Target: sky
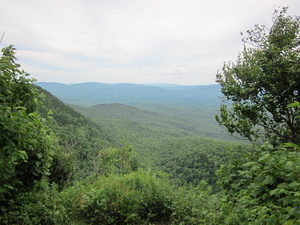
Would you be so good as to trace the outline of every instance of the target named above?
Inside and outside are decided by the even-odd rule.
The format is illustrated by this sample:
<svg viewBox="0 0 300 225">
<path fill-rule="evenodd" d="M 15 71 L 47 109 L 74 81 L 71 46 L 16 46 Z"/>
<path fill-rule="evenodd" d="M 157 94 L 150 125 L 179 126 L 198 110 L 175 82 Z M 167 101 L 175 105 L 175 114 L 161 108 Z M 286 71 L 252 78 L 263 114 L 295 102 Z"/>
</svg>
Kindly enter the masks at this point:
<svg viewBox="0 0 300 225">
<path fill-rule="evenodd" d="M 271 26 L 273 11 L 279 7 L 289 6 L 288 14 L 294 16 L 300 16 L 300 0 L 169 0 L 25 0 L 1 0 L 0 17 L 0 35 L 4 34 L 0 48 L 12 45 L 17 49 L 16 56 L 23 69 L 40 82 L 78 83 L 89 82 L 114 83 L 135 83 L 139 84 L 156 83 L 168 83 L 186 85 L 199 85 L 214 84 L 217 71 L 222 69 L 224 62 L 235 61 L 239 52 L 243 51 L 243 45 L 241 33 L 253 28 L 255 24 Z"/>
</svg>

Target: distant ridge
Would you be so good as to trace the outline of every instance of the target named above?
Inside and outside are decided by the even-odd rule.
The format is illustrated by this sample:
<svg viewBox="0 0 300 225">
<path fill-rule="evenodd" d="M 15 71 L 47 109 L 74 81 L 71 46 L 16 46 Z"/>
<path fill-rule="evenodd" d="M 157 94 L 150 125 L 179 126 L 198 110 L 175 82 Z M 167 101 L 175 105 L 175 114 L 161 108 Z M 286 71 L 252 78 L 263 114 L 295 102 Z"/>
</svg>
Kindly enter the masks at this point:
<svg viewBox="0 0 300 225">
<path fill-rule="evenodd" d="M 196 85 L 192 86 L 168 84 L 134 84 L 126 83 L 112 84 L 91 82 L 87 83 L 71 84 L 37 82 L 36 85 L 39 86 L 48 91 L 66 103 L 84 106 L 89 106 L 98 104 L 111 103 L 133 104 L 142 102 L 147 103 L 176 104 L 184 104 L 186 105 L 204 103 L 206 104 L 211 103 L 215 103 L 220 101 L 219 97 L 221 94 L 219 85 Z"/>
</svg>

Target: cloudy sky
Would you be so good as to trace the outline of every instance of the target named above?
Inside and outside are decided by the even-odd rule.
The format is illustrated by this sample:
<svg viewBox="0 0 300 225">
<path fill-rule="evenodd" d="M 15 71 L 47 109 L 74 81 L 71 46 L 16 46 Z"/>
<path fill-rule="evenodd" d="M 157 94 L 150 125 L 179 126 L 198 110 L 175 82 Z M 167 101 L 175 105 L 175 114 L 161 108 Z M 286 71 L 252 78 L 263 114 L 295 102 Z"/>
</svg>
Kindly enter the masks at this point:
<svg viewBox="0 0 300 225">
<path fill-rule="evenodd" d="M 85 82 L 124 83 L 172 83 L 189 85 L 204 84 L 214 84 L 216 71 L 221 68 L 224 61 L 234 61 L 238 53 L 243 47 L 240 33 L 252 28 L 256 24 L 271 24 L 273 11 L 279 6 L 289 6 L 289 15 L 300 15 L 300 0 L 165 0 L 40 0 L 2 0 L 0 12 L 0 36 L 5 32 L 0 48 L 13 44 L 17 49 L 17 57 L 23 69 L 39 81 L 44 82 L 78 83 Z"/>
</svg>

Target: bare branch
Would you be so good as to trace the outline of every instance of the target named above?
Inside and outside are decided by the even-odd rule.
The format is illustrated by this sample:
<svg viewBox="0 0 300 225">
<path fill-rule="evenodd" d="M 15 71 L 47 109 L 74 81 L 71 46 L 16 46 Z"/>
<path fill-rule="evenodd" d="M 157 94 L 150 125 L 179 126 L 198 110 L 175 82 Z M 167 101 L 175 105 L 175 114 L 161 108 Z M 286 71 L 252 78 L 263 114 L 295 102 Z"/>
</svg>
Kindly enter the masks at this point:
<svg viewBox="0 0 300 225">
<path fill-rule="evenodd" d="M 1 44 L 4 37 L 5 33 L 3 33 L 1 39 L 0 38 L 0 42 Z"/>
</svg>

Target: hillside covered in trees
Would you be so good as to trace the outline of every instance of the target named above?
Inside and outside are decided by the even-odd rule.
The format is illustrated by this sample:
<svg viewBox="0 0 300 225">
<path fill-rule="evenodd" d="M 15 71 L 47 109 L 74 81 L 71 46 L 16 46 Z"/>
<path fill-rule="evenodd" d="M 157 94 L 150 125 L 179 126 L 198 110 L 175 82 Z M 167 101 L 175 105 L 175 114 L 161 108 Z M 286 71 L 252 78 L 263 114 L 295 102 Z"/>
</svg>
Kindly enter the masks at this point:
<svg viewBox="0 0 300 225">
<path fill-rule="evenodd" d="M 108 85 L 92 83 L 77 85 L 68 85 L 35 83 L 16 61 L 14 46 L 3 48 L 0 63 L 0 224 L 300 224 L 300 159 L 299 155 L 300 117 L 299 113 L 300 73 L 299 53 L 300 27 L 299 18 L 286 16 L 286 8 L 274 12 L 274 23 L 271 28 L 256 25 L 244 38 L 245 46 L 236 63 L 227 63 L 217 75 L 217 80 L 220 85 L 188 87 L 180 86 L 151 86 L 129 85 L 131 89 L 124 94 L 124 89 L 128 90 L 128 85 Z M 220 91 L 224 97 L 221 106 L 217 99 Z M 90 86 L 97 86 L 96 93 Z M 200 93 L 203 99 L 197 99 Z M 251 47 L 246 46 L 250 41 Z M 236 137 L 229 136 L 227 132 Z"/>
</svg>

